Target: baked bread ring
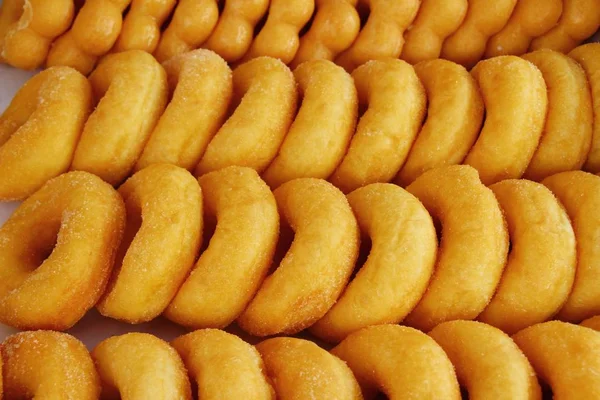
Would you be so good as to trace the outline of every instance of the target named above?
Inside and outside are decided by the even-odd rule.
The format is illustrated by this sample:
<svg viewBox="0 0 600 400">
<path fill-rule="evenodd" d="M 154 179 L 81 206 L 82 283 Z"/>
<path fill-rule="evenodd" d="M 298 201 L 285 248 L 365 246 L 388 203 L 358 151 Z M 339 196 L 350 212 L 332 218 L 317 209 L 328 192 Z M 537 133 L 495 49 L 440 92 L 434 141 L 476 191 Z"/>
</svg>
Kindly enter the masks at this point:
<svg viewBox="0 0 600 400">
<path fill-rule="evenodd" d="M 255 346 L 264 360 L 266 372 L 273 384 L 278 399 L 287 400 L 322 399 L 335 399 L 362 400 L 361 390 L 350 368 L 341 360 L 308 340 L 286 337 L 279 337 L 266 340 Z"/>
<path fill-rule="evenodd" d="M 142 152 L 143 148 L 166 105 L 168 90 L 165 71 L 159 63 L 149 54 L 138 49 L 106 56 L 89 78 L 96 99 L 99 100 L 95 110 L 87 120 L 70 169 L 91 172 L 114 185 L 120 184 L 130 173 Z"/>
<path fill-rule="evenodd" d="M 163 114 L 158 121 L 135 166 L 136 171 L 142 169 L 149 165 L 157 163 L 170 163 L 191 171 L 195 168 L 209 143 L 223 123 L 232 95 L 232 73 L 226 62 L 216 54 L 211 51 L 199 49 L 191 52 L 178 55 L 163 63 L 173 95 Z"/>
<path fill-rule="evenodd" d="M 22 329 L 47 329 L 64 330 L 73 326 L 91 308 L 95 305 L 105 288 L 113 265 L 115 254 L 122 237 L 125 215 L 123 201 L 113 188 L 94 175 L 83 172 L 71 172 L 52 179 L 20 205 L 0 229 L 0 322 Z"/>
<path fill-rule="evenodd" d="M 418 399 L 461 399 L 460 390 L 452 364 L 440 346 L 431 338 L 425 334 L 412 328 L 395 325 L 380 325 L 364 328 L 351 334 L 330 352 L 345 361 L 353 372 L 361 387 L 365 400 L 374 399 L 379 390 L 391 400 L 411 398 Z"/>
<path fill-rule="evenodd" d="M 127 222 L 124 238 L 118 253 L 113 273 L 106 290 L 97 306 L 101 314 L 131 323 L 137 323 L 149 321 L 160 315 L 172 300 L 191 269 L 200 248 L 203 224 L 202 213 L 202 193 L 197 181 L 188 171 L 169 164 L 155 164 L 140 171 L 127 180 L 119 189 L 119 193 L 123 198 L 127 212 Z"/>
<path fill-rule="evenodd" d="M 238 324 L 247 332 L 256 336 L 265 336 L 281 333 L 294 334 L 311 325 L 323 316 L 333 305 L 343 290 L 353 270 L 359 247 L 359 232 L 356 220 L 345 196 L 331 184 L 323 180 L 308 178 L 302 178 L 287 182 L 274 191 L 282 224 L 295 232 L 292 244 L 275 271 L 267 277 L 253 299 L 238 320 Z"/>
<path fill-rule="evenodd" d="M 0 201 L 23 199 L 35 192 L 50 179 L 68 170 L 78 141 L 85 122 L 91 110 L 92 102 L 91 88 L 86 78 L 76 71 L 67 67 L 53 67 L 39 73 L 27 81 L 19 90 L 8 107 L 0 117 Z M 55 122 L 60 120 L 60 127 Z"/>
<path fill-rule="evenodd" d="M 258 289 L 267 273 L 277 244 L 279 229 L 279 216 L 274 196 L 255 171 L 249 168 L 234 166 L 206 174 L 199 179 L 203 194 L 204 216 L 208 225 L 216 226 L 208 246 L 200 256 L 194 268 L 181 287 L 165 312 L 166 317 L 180 324 L 190 327 L 225 327 L 235 320 L 244 310 Z"/>
<path fill-rule="evenodd" d="M 100 381 L 89 353 L 83 344 L 71 335 L 50 331 L 27 331 L 8 336 L 1 345 L 3 382 L 0 387 L 4 399 L 22 399 L 27 398 L 46 399 L 81 400 L 98 400 L 100 393 Z"/>
<path fill-rule="evenodd" d="M 292 179 L 306 177 L 327 179 L 343 159 L 355 129 L 358 104 L 357 94 L 352 77 L 342 68 L 329 61 L 323 60 L 308 61 L 298 67 L 294 72 L 300 97 L 301 106 L 279 150 L 278 154 L 263 174 L 265 180 L 273 189 Z"/>
<path fill-rule="evenodd" d="M 369 236 L 372 244 L 367 260 L 347 287 L 340 298 L 324 317 L 311 327 L 311 332 L 317 336 L 328 341 L 339 342 L 352 332 L 367 326 L 385 323 L 398 323 L 414 308 L 424 294 L 433 271 L 437 250 L 437 239 L 434 225 L 425 207 L 411 194 L 393 184 L 375 183 L 353 191 L 347 197 L 358 222 L 362 234 Z"/>
<path fill-rule="evenodd" d="M 465 165 L 442 167 L 426 172 L 407 187 L 407 191 L 416 196 L 427 209 L 435 221 L 441 225 L 440 244 L 434 273 L 425 294 L 417 306 L 405 320 L 406 324 L 422 330 L 429 330 L 442 322 L 459 319 L 475 319 L 484 309 L 494 294 L 504 267 L 508 250 L 508 237 L 501 209 L 492 191 L 482 184 L 473 168 Z"/>
<path fill-rule="evenodd" d="M 257 349 L 234 335 L 216 329 L 203 329 L 176 338 L 171 344 L 179 353 L 190 376 L 197 382 L 198 390 L 198 398 L 203 399 L 237 399 L 268 400 L 275 399 L 275 394 L 266 376 L 265 366 Z"/>
</svg>

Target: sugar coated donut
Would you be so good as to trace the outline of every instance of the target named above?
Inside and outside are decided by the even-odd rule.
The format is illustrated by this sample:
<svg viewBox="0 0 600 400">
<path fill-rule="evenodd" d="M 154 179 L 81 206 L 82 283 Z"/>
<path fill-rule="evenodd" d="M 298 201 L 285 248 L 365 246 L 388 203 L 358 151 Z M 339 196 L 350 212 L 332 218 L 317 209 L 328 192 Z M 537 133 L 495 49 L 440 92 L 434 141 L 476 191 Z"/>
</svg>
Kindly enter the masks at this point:
<svg viewBox="0 0 600 400">
<path fill-rule="evenodd" d="M 123 201 L 113 188 L 94 175 L 83 172 L 70 172 L 50 180 L 39 190 L 21 204 L 0 229 L 0 322 L 22 329 L 46 329 L 65 330 L 74 325 L 98 300 L 105 288 L 111 271 L 116 251 L 122 237 L 125 215 Z"/>
</svg>

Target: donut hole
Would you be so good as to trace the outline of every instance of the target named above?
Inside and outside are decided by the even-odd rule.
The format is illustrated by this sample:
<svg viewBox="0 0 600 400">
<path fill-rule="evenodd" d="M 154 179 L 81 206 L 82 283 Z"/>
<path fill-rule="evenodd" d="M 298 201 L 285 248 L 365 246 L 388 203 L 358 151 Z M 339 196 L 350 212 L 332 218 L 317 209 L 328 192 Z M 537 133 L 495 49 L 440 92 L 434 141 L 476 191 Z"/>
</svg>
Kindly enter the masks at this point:
<svg viewBox="0 0 600 400">
<path fill-rule="evenodd" d="M 31 260 L 31 264 L 34 268 L 38 267 L 51 256 L 56 246 L 61 225 L 60 221 L 50 221 L 50 223 L 41 224 L 36 227 L 36 232 L 35 236 L 32 240 L 30 247 Z"/>
<path fill-rule="evenodd" d="M 466 400 L 470 399 L 469 398 L 469 394 L 468 391 L 465 387 L 461 386 L 460 385 L 461 399 Z"/>
<path fill-rule="evenodd" d="M 299 35 L 297 36 L 301 37 L 305 35 L 311 28 L 314 22 L 315 18 L 317 14 L 317 8 L 316 6 L 310 19 L 309 20 L 299 32 Z"/>
<path fill-rule="evenodd" d="M 202 242 L 199 253 L 198 258 L 209 246 L 211 240 L 215 233 L 217 225 L 217 219 L 215 215 L 207 213 L 205 209 L 203 216 L 203 227 Z"/>
<path fill-rule="evenodd" d="M 273 257 L 271 265 L 267 275 L 273 274 L 287 253 L 290 249 L 295 237 L 295 233 L 291 227 L 288 224 L 281 221 L 280 232 L 279 237 Z"/>
<path fill-rule="evenodd" d="M 361 240 L 359 249 L 359 253 L 355 265 L 355 267 L 350 278 L 350 282 L 354 279 L 356 275 L 362 268 L 367 261 L 372 248 L 372 241 L 370 236 L 361 236 Z"/>
<path fill-rule="evenodd" d="M 431 214 L 431 218 L 436 232 L 437 242 L 438 242 L 438 246 L 440 246 L 442 241 L 442 235 L 443 229 L 441 221 L 438 216 Z"/>
<path fill-rule="evenodd" d="M 269 11 L 267 9 L 267 11 L 260 19 L 257 23 L 254 28 L 254 37 L 256 37 L 260 32 L 266 23 L 267 20 L 269 15 Z"/>
<path fill-rule="evenodd" d="M 367 2 L 359 2 L 356 7 L 360 20 L 360 24 L 361 30 L 367 23 L 370 16 L 371 11 L 370 7 L 366 4 L 365 3 Z"/>
<path fill-rule="evenodd" d="M 554 398 L 552 388 L 547 383 L 543 381 L 539 381 L 542 393 L 542 399 L 545 400 L 551 400 Z"/>
</svg>

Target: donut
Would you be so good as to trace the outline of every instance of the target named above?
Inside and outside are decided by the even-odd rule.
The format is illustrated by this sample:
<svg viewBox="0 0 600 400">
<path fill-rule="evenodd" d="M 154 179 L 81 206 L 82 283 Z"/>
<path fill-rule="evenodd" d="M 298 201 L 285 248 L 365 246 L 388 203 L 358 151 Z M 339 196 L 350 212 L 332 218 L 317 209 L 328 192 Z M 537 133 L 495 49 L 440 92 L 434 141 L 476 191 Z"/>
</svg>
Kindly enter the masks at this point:
<svg viewBox="0 0 600 400">
<path fill-rule="evenodd" d="M 507 223 L 511 245 L 507 263 L 495 295 L 484 311 L 479 315 L 478 319 L 511 334 L 529 326 L 548 320 L 560 310 L 569 295 L 574 281 L 577 258 L 575 236 L 567 213 L 551 191 L 541 184 L 523 179 L 519 180 L 505 180 L 490 186 L 504 213 Z"/>
<path fill-rule="evenodd" d="M 50 331 L 29 331 L 17 333 L 6 338 L 1 346 L 3 383 L 0 387 L 3 391 L 3 398 L 9 399 L 37 398 L 75 400 L 95 400 L 99 398 L 100 392 L 100 381 L 89 353 L 81 342 L 69 334 Z"/>
<path fill-rule="evenodd" d="M 516 5 L 513 12 L 505 26 L 488 40 L 485 52 L 485 58 L 490 58 L 503 55 L 520 55 L 526 53 L 533 39 L 543 35 L 556 25 L 563 11 L 563 0 L 519 0 Z"/>
<path fill-rule="evenodd" d="M 191 389 L 186 370 L 183 363 L 176 350 L 164 341 L 152 335 L 144 333 L 130 333 L 119 336 L 114 336 L 104 340 L 97 345 L 91 353 L 101 380 L 102 392 L 102 398 L 139 399 L 171 399 L 192 400 Z"/>
<path fill-rule="evenodd" d="M 585 73 L 578 63 L 567 56 L 549 49 L 543 49 L 521 56 L 526 60 L 534 64 L 541 71 L 547 86 L 548 98 L 548 107 L 545 126 L 538 146 L 524 174 L 525 178 L 537 181 L 559 172 L 581 169 L 587 157 L 591 146 L 593 117 L 592 104 L 590 90 Z"/>
<path fill-rule="evenodd" d="M 285 183 L 274 191 L 282 224 L 286 228 L 294 232 L 293 241 L 287 252 L 272 274 L 267 277 L 253 299 L 237 321 L 241 328 L 254 336 L 266 336 L 280 333 L 294 334 L 311 325 L 323 316 L 332 307 L 350 278 L 358 254 L 359 244 L 359 232 L 356 220 L 346 198 L 340 190 L 324 180 L 309 178 L 300 178 Z"/>
<path fill-rule="evenodd" d="M 374 399 L 377 392 L 381 392 L 391 400 L 411 398 L 418 399 L 461 399 L 460 390 L 452 364 L 440 346 L 431 338 L 425 334 L 412 328 L 395 325 L 378 325 L 364 328 L 351 334 L 332 350 L 332 354 L 344 360 L 353 372 L 361 387 L 365 400 Z"/>
<path fill-rule="evenodd" d="M 156 163 L 170 163 L 192 171 L 199 162 L 206 148 L 224 121 L 232 94 L 232 73 L 226 62 L 216 54 L 211 51 L 201 49 L 175 56 L 163 64 L 172 93 L 172 98 L 151 134 L 135 167 L 135 171 Z"/>
<path fill-rule="evenodd" d="M 401 57 L 404 60 L 412 64 L 416 64 L 422 61 L 431 60 L 439 58 L 444 40 L 456 31 L 462 24 L 467 12 L 468 6 L 467 0 L 422 0 L 418 13 L 414 21 L 407 29 L 404 35 L 405 43 L 402 50 Z"/>
<path fill-rule="evenodd" d="M 514 335 L 513 339 L 529 360 L 539 379 L 549 385 L 555 399 L 590 399 L 597 398 L 600 393 L 600 334 L 591 329 L 559 321 L 551 321 L 531 326 Z"/>
<path fill-rule="evenodd" d="M 480 322 L 458 320 L 445 322 L 435 327 L 429 334 L 445 352 L 454 366 L 459 384 L 467 391 L 469 399 L 498 399 L 502 398 L 511 399 L 541 399 L 541 390 L 534 371 L 528 360 L 512 339 L 500 330 Z"/>
<path fill-rule="evenodd" d="M 101 314 L 131 323 L 137 323 L 149 321 L 161 314 L 171 301 L 191 269 L 200 247 L 203 222 L 202 215 L 202 192 L 196 180 L 187 170 L 168 164 L 154 164 L 136 173 L 119 188 L 119 193 L 123 198 L 127 212 L 127 222 L 123 241 L 119 250 L 114 270 L 105 293 L 97 306 Z"/>
<path fill-rule="evenodd" d="M 273 189 L 294 178 L 309 177 L 327 179 L 342 161 L 355 130 L 358 107 L 357 93 L 352 77 L 342 68 L 327 60 L 307 61 L 297 68 L 294 73 L 301 99 L 300 108 L 275 158 L 262 175 L 265 180 Z"/>
<path fill-rule="evenodd" d="M 439 232 L 440 240 L 435 269 L 427 290 L 421 300 L 404 321 L 405 324 L 426 331 L 445 321 L 460 319 L 475 319 L 486 306 L 492 297 L 499 282 L 506 260 L 508 249 L 508 237 L 501 209 L 492 191 L 480 181 L 476 170 L 468 166 L 456 165 L 433 169 L 423 174 L 407 187 L 407 191 L 417 197 L 441 227 Z"/>
<path fill-rule="evenodd" d="M 425 91 L 413 67 L 401 60 L 369 61 L 352 72 L 358 94 L 359 108 L 367 109 L 359 120 L 355 134 L 342 161 L 330 179 L 332 183 L 346 193 L 371 183 L 392 181 L 405 161 L 419 130 L 426 111 L 426 96 Z"/>
<path fill-rule="evenodd" d="M 479 61 L 483 58 L 489 38 L 501 31 L 507 23 L 517 3 L 517 0 L 496 0 L 491 7 L 488 0 L 469 0 L 468 10 L 462 24 L 458 29 L 443 42 L 440 59 L 443 58 L 460 64 L 470 69 Z"/>
<path fill-rule="evenodd" d="M 164 30 L 156 48 L 154 55 L 159 62 L 163 62 L 179 54 L 187 52 L 197 48 L 207 39 L 215 27 L 219 17 L 219 12 L 218 5 L 216 0 L 179 0 L 168 26 Z"/>
<path fill-rule="evenodd" d="M 191 273 L 180 288 L 165 312 L 166 317 L 182 325 L 195 328 L 204 327 L 225 327 L 235 320 L 244 310 L 258 289 L 268 271 L 277 243 L 279 231 L 279 216 L 274 196 L 255 171 L 249 168 L 232 166 L 202 176 L 199 180 L 203 195 L 204 209 L 204 218 L 209 226 L 216 225 L 208 246 L 202 253 Z"/>
<path fill-rule="evenodd" d="M 51 44 L 54 39 L 64 33 L 70 26 L 74 16 L 74 7 L 73 0 L 57 0 L 50 2 L 39 0 L 5 0 L 0 10 L 0 60 L 18 68 L 29 70 L 37 69 L 45 62 Z"/>
<path fill-rule="evenodd" d="M 399 57 L 402 51 L 404 43 L 403 34 L 416 17 L 420 4 L 420 0 L 409 0 L 398 2 L 391 2 L 387 0 L 347 0 L 359 9 L 359 14 L 368 15 L 367 20 L 356 39 L 348 49 L 339 54 L 336 58 L 336 63 L 342 66 L 349 72 L 370 60 L 374 60 Z"/>
<path fill-rule="evenodd" d="M 545 123 L 548 101 L 545 82 L 541 72 L 535 65 L 521 58 L 513 56 L 501 56 L 479 62 L 471 72 L 480 88 L 485 106 L 485 121 L 479 137 L 463 162 L 477 169 L 484 184 L 489 185 L 505 179 L 519 178 L 523 175 L 537 148 Z"/>
<path fill-rule="evenodd" d="M 215 329 L 203 329 L 186 334 L 175 339 L 171 344 L 180 355 L 191 378 L 197 382 L 198 392 L 198 397 L 202 399 L 275 399 L 275 394 L 266 376 L 265 366 L 257 349 L 245 342 L 237 336 Z"/>
<path fill-rule="evenodd" d="M 531 50 L 536 50 L 544 48 L 549 48 L 564 53 L 568 53 L 581 43 L 581 42 L 594 34 L 600 26 L 600 4 L 595 0 L 563 0 L 563 8 L 560 18 L 554 27 L 543 35 L 533 40 L 530 47 Z"/>
<path fill-rule="evenodd" d="M 214 29 L 206 41 L 202 46 L 206 48 L 214 51 L 222 57 L 228 62 L 232 63 L 240 60 L 249 49 L 254 37 L 254 29 L 261 19 L 267 12 L 269 7 L 269 0 L 226 0 L 223 10 Z"/>
<path fill-rule="evenodd" d="M 296 111 L 297 95 L 294 76 L 287 66 L 280 61 L 269 57 L 259 57 L 241 65 L 233 71 L 233 99 L 230 108 L 233 112 L 208 145 L 204 154 L 195 171 L 197 176 L 229 166 L 235 165 L 250 167 L 262 173 L 275 157 L 293 120 Z"/>
<path fill-rule="evenodd" d="M 132 50 L 106 56 L 89 78 L 95 97 L 98 102 L 94 111 L 86 122 L 70 169 L 91 172 L 114 185 L 120 184 L 130 173 L 142 152 L 143 148 L 166 105 L 168 92 L 166 73 L 160 64 L 148 53 L 138 50 Z"/>
<path fill-rule="evenodd" d="M 581 171 L 572 171 L 556 174 L 545 179 L 541 182 L 552 191 L 565 208 L 572 224 L 576 239 L 577 257 L 577 263 L 574 284 L 566 302 L 558 314 L 557 318 L 571 322 L 578 322 L 584 319 L 600 314 L 600 294 L 597 289 L 600 284 L 600 266 L 598 262 L 600 255 L 600 244 L 596 238 L 600 235 L 600 218 L 597 212 L 600 206 L 600 177 Z"/>
<path fill-rule="evenodd" d="M 425 171 L 439 166 L 461 164 L 476 140 L 483 122 L 484 110 L 483 101 L 474 78 L 461 66 L 452 62 L 440 59 L 421 62 L 414 66 L 417 75 L 423 85 L 426 92 L 428 104 L 427 117 L 416 138 L 400 171 L 395 180 L 400 186 L 407 186 Z"/>
<path fill-rule="evenodd" d="M 350 368 L 341 360 L 308 340 L 288 337 L 278 337 L 265 340 L 255 346 L 264 360 L 266 372 L 272 383 L 279 399 L 349 399 L 362 400 L 361 390 Z"/>
<path fill-rule="evenodd" d="M 375 183 L 353 191 L 347 197 L 363 234 L 369 236 L 372 244 L 367 260 L 347 287 L 338 301 L 310 330 L 313 334 L 328 341 L 338 342 L 352 332 L 367 326 L 385 323 L 398 323 L 414 308 L 424 293 L 433 271 L 437 252 L 437 241 L 436 232 L 430 216 L 425 208 L 414 196 L 395 185 L 384 183 Z"/>
<path fill-rule="evenodd" d="M 92 105 L 92 90 L 86 78 L 76 71 L 67 67 L 52 67 L 37 74 L 26 82 L 19 90 L 7 108 L 0 117 L 0 201 L 17 200 L 23 199 L 35 192 L 50 179 L 68 170 L 80 135 Z M 55 122 L 60 120 L 60 128 Z"/>
<path fill-rule="evenodd" d="M 578 47 L 569 53 L 569 56 L 574 59 L 582 66 L 586 74 L 590 86 L 593 111 L 593 128 L 591 148 L 583 167 L 584 170 L 594 173 L 600 173 L 600 43 L 590 43 Z"/>
<path fill-rule="evenodd" d="M 586 327 L 593 329 L 597 331 L 600 331 L 600 316 L 595 316 L 582 321 L 580 325 Z"/>
<path fill-rule="evenodd" d="M 65 330 L 74 325 L 98 300 L 106 286 L 124 227 L 125 213 L 123 202 L 114 189 L 99 178 L 84 172 L 70 172 L 49 180 L 44 186 L 21 204 L 0 229 L 0 322 L 21 329 L 44 329 Z"/>
<path fill-rule="evenodd" d="M 315 0 L 316 10 L 311 24 L 308 30 L 300 39 L 299 46 L 295 56 L 290 65 L 293 69 L 304 62 L 318 59 L 333 60 L 337 57 L 337 55 L 350 47 L 358 35 L 360 30 L 360 18 L 355 8 L 346 0 Z"/>
</svg>

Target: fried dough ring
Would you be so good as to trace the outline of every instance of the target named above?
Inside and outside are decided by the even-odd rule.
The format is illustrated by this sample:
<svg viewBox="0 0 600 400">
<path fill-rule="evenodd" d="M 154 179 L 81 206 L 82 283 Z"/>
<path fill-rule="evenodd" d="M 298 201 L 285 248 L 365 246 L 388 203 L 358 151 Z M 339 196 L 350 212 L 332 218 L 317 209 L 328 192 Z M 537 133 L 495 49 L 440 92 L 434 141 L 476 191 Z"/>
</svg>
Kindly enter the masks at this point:
<svg viewBox="0 0 600 400">
<path fill-rule="evenodd" d="M 559 19 L 563 10 L 563 0 L 518 0 L 513 12 L 505 26 L 497 33 L 491 37 L 487 43 L 485 54 L 485 58 L 489 58 L 504 55 L 520 55 L 526 53 L 533 39 L 543 35 L 555 26 Z"/>
<path fill-rule="evenodd" d="M 442 167 L 428 171 L 415 180 L 407 189 L 421 201 L 435 220 L 441 221 L 441 239 L 434 273 L 425 294 L 417 306 L 405 320 L 406 324 L 424 330 L 429 330 L 442 322 L 458 319 L 474 319 L 482 312 L 494 294 L 503 270 L 508 250 L 508 237 L 502 212 L 492 191 L 483 185 L 479 179 L 476 170 L 467 166 L 466 165 Z"/>
<path fill-rule="evenodd" d="M 322 399 L 333 399 L 362 400 L 361 390 L 351 370 L 343 361 L 307 340 L 285 337 L 279 337 L 266 340 L 260 343 L 256 347 L 264 360 L 266 372 L 273 383 L 278 399 L 287 400 Z"/>
<path fill-rule="evenodd" d="M 371 183 L 392 181 L 405 161 L 420 128 L 426 109 L 426 98 L 425 91 L 413 67 L 401 60 L 383 60 L 381 61 L 371 61 L 357 68 L 352 74 L 357 90 L 360 104 L 368 107 L 358 123 L 356 133 L 352 139 L 347 153 L 331 178 L 332 183 L 346 193 Z"/>
<path fill-rule="evenodd" d="M 600 316 L 594 316 L 583 321 L 580 325 L 586 327 L 593 329 L 597 331 L 600 331 Z"/>
<path fill-rule="evenodd" d="M 329 61 L 323 60 L 316 60 L 304 63 L 294 71 L 301 99 L 301 106 L 279 150 L 278 154 L 263 174 L 265 181 L 273 188 L 295 178 L 309 177 L 327 179 L 341 162 L 346 152 L 355 129 L 358 106 L 357 92 L 352 77 L 342 68 Z"/>
<path fill-rule="evenodd" d="M 229 399 L 266 400 L 275 399 L 275 394 L 265 374 L 265 366 L 258 351 L 252 346 L 234 335 L 216 329 L 205 329 L 195 331 L 177 338 L 171 343 L 180 355 L 189 374 L 198 384 L 198 397 L 202 399 Z"/>
<path fill-rule="evenodd" d="M 345 361 L 353 372 L 360 385 L 365 399 L 373 399 L 378 391 L 382 392 L 391 400 L 411 398 L 418 399 L 461 399 L 460 390 L 452 364 L 440 346 L 432 339 L 425 334 L 412 328 L 395 325 L 380 325 L 364 328 L 351 334 L 330 352 Z"/>
<path fill-rule="evenodd" d="M 266 278 L 253 300 L 238 320 L 239 326 L 254 336 L 265 336 L 279 333 L 294 334 L 311 325 L 323 316 L 333 305 L 343 290 L 352 272 L 358 254 L 359 242 L 359 232 L 356 220 L 347 200 L 339 190 L 326 181 L 309 178 L 300 178 L 284 184 L 274 191 L 282 223 L 286 223 L 296 233 L 293 242 L 276 270 Z"/>
<path fill-rule="evenodd" d="M 548 96 L 548 109 L 545 126 L 538 146 L 523 177 L 533 180 L 539 181 L 546 177 L 559 172 L 581 169 L 586 159 L 590 149 L 592 138 L 593 112 L 589 85 L 584 71 L 574 60 L 565 55 L 548 49 L 545 49 L 526 54 L 521 57 L 537 66 L 542 73 L 547 86 Z"/>
<path fill-rule="evenodd" d="M 506 180 L 490 186 L 504 212 L 512 245 L 502 277 L 492 300 L 478 318 L 482 321 L 511 334 L 529 326 L 545 321 L 555 315 L 567 300 L 574 281 L 577 258 L 575 236 L 568 215 L 549 189 L 540 184 L 526 180 Z"/>
<path fill-rule="evenodd" d="M 404 36 L 405 42 L 401 55 L 402 59 L 412 64 L 416 64 L 422 61 L 435 59 L 439 58 L 444 40 L 455 32 L 461 25 L 467 13 L 468 5 L 467 0 L 422 0 L 418 13 L 412 25 L 408 27 Z"/>
<path fill-rule="evenodd" d="M 168 91 L 165 71 L 159 63 L 149 54 L 138 49 L 106 56 L 89 78 L 98 104 L 86 123 L 71 166 L 72 170 L 82 170 L 96 174 L 106 181 L 114 185 L 121 183 L 129 174 L 133 168 L 166 105 Z"/>
<path fill-rule="evenodd" d="M 136 171 L 142 169 L 149 165 L 162 162 L 176 165 L 191 171 L 195 168 L 209 143 L 223 123 L 232 94 L 232 73 L 226 62 L 212 51 L 201 49 L 178 55 L 163 64 L 173 96 L 149 138 L 140 157 L 135 166 Z"/>
<path fill-rule="evenodd" d="M 558 321 L 552 321 L 531 326 L 514 335 L 513 339 L 529 360 L 539 378 L 550 385 L 555 399 L 588 399 L 597 398 L 600 391 L 600 358 L 597 353 L 600 348 L 600 334 L 591 329 Z"/>
<path fill-rule="evenodd" d="M 395 185 L 378 183 L 369 185 L 351 192 L 347 197 L 355 215 L 362 233 L 371 237 L 372 247 L 366 262 L 358 272 L 335 305 L 310 329 L 316 336 L 332 342 L 339 342 L 352 332 L 367 326 L 385 323 L 398 323 L 415 307 L 425 292 L 435 264 L 437 249 L 437 239 L 435 229 L 430 216 L 425 208 L 414 196 Z"/>
<path fill-rule="evenodd" d="M 424 172 L 433 168 L 446 165 L 460 164 L 464 159 L 476 140 L 483 122 L 484 110 L 483 101 L 474 78 L 468 73 L 464 67 L 446 60 L 438 59 L 422 62 L 414 66 L 416 72 L 426 91 L 428 102 L 427 117 L 411 148 L 407 158 L 395 181 L 402 186 L 408 185 Z"/>
<path fill-rule="evenodd" d="M 51 44 L 54 39 L 64 33 L 70 26 L 74 16 L 74 7 L 73 0 L 56 0 L 51 2 L 40 0 L 5 0 L 0 10 L 0 59 L 15 67 L 30 70 L 38 68 L 45 62 Z"/>
<path fill-rule="evenodd" d="M 24 398 L 78 400 L 95 400 L 99 398 L 100 392 L 100 381 L 89 353 L 83 344 L 71 335 L 50 331 L 27 331 L 12 335 L 5 339 L 1 346 L 3 383 L 0 385 L 5 399 L 20 399 Z"/>
<path fill-rule="evenodd" d="M 506 179 L 520 178 L 524 173 L 536 150 L 544 127 L 548 101 L 545 82 L 539 69 L 530 62 L 514 56 L 501 56 L 492 59 L 481 61 L 471 72 L 479 85 L 486 109 L 485 122 L 479 137 L 463 162 L 478 170 L 483 183 L 487 185 Z"/>
<path fill-rule="evenodd" d="M 203 193 L 205 218 L 209 221 L 216 221 L 216 228 L 207 249 L 202 253 L 190 275 L 183 284 L 165 312 L 166 317 L 187 327 L 225 327 L 235 320 L 244 310 L 258 289 L 268 271 L 276 247 L 279 231 L 279 216 L 274 196 L 255 171 L 249 168 L 233 166 L 203 175 L 199 180 Z"/>
<path fill-rule="evenodd" d="M 0 117 L 0 201 L 23 199 L 32 194 L 50 179 L 68 170 L 80 135 L 86 120 L 91 110 L 92 97 L 91 88 L 86 78 L 73 69 L 66 67 L 53 67 L 39 73 L 27 81 L 19 90 L 8 107 Z M 60 120 L 60 127 L 55 122 Z"/>
<path fill-rule="evenodd" d="M 99 178 L 84 172 L 71 172 L 52 179 L 39 190 L 23 202 L 0 229 L 0 321 L 20 329 L 46 329 L 65 330 L 74 325 L 91 308 L 95 305 L 105 288 L 111 271 L 116 251 L 121 240 L 124 225 L 125 213 L 123 202 L 114 189 Z"/>
<path fill-rule="evenodd" d="M 598 262 L 600 255 L 600 244 L 596 238 L 600 236 L 600 217 L 597 211 L 600 207 L 600 177 L 580 171 L 574 171 L 555 174 L 541 182 L 552 191 L 565 208 L 569 216 L 575 233 L 577 250 L 577 264 L 574 285 L 565 304 L 559 313 L 558 318 L 568 321 L 577 322 L 595 315 L 600 314 L 600 294 L 597 289 L 600 284 L 600 266 Z"/>
<path fill-rule="evenodd" d="M 259 57 L 237 67 L 233 73 L 233 100 L 229 110 L 235 110 L 211 141 L 195 171 L 197 176 L 229 166 L 236 165 L 250 167 L 260 173 L 264 171 L 277 154 L 296 112 L 297 95 L 294 76 L 287 66 L 280 61 L 269 57 Z"/>
<path fill-rule="evenodd" d="M 443 349 L 454 366 L 458 380 L 468 393 L 469 399 L 510 399 L 537 400 L 541 399 L 541 390 L 532 367 L 526 357 L 512 339 L 500 330 L 493 327 L 479 322 L 458 320 L 442 323 L 433 329 L 429 334 Z"/>
<path fill-rule="evenodd" d="M 99 343 L 91 353 L 101 380 L 102 388 L 102 398 L 137 400 L 147 399 L 166 400 L 176 399 L 191 400 L 191 389 L 186 370 L 182 361 L 175 349 L 162 340 L 152 335 L 144 333 L 130 333 L 124 335 L 111 337 Z"/>
</svg>

